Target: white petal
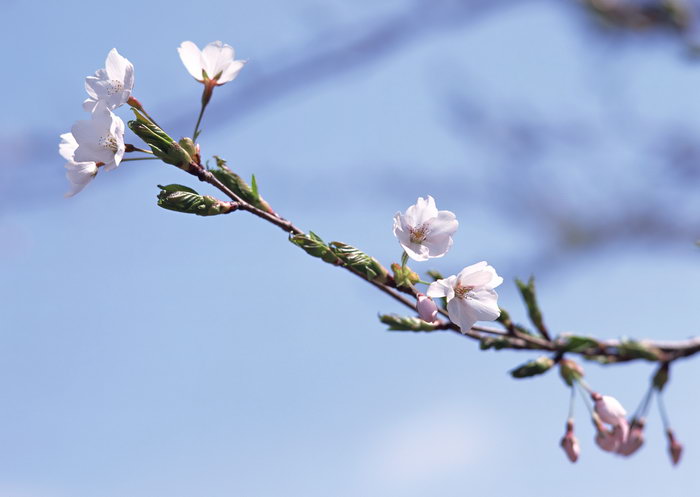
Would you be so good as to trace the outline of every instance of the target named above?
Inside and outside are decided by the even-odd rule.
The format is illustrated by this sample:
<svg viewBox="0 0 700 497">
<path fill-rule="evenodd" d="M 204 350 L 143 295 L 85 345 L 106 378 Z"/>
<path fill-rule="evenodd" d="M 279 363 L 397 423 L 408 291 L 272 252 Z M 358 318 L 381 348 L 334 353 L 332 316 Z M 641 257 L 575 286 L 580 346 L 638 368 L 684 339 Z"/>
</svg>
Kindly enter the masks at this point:
<svg viewBox="0 0 700 497">
<path fill-rule="evenodd" d="M 71 184 L 71 190 L 64 196 L 69 197 L 74 195 L 81 191 L 95 176 L 98 172 L 98 168 L 94 162 L 81 162 L 83 163 L 68 162 L 65 166 L 67 170 L 65 175 Z"/>
<path fill-rule="evenodd" d="M 428 256 L 431 258 L 436 258 L 443 257 L 453 245 L 453 240 L 449 235 L 445 234 L 433 237 L 431 233 L 423 242 L 422 245 L 428 249 Z"/>
<path fill-rule="evenodd" d="M 473 310 L 473 315 L 477 321 L 492 321 L 496 319 L 500 316 L 500 310 L 497 303 L 498 294 L 492 290 L 482 290 L 473 293 L 471 298 L 463 299 L 466 304 Z"/>
<path fill-rule="evenodd" d="M 190 75 L 199 81 L 203 81 L 202 72 L 203 68 L 201 52 L 197 46 L 192 41 L 183 41 L 178 49 L 178 52 L 183 63 Z"/>
<path fill-rule="evenodd" d="M 75 150 L 77 149 L 78 145 L 72 133 L 65 133 L 60 135 L 61 141 L 59 144 L 59 153 L 65 160 L 69 161 L 73 161 L 74 157 Z"/>
<path fill-rule="evenodd" d="M 83 109 L 88 112 L 93 112 L 97 104 L 97 100 L 96 100 L 92 98 L 87 98 L 83 103 Z"/>
<path fill-rule="evenodd" d="M 433 298 L 447 297 L 450 301 L 454 296 L 454 286 L 456 282 L 456 276 L 451 276 L 445 279 L 440 279 L 430 284 L 426 292 L 426 295 Z"/>
<path fill-rule="evenodd" d="M 401 246 L 409 257 L 417 262 L 421 262 L 425 261 L 429 259 L 428 249 L 429 248 L 423 245 L 410 242 L 406 243 L 400 242 Z"/>
<path fill-rule="evenodd" d="M 233 62 L 234 50 L 230 45 L 225 44 L 220 41 L 216 41 L 208 44 L 202 51 L 202 64 L 209 78 L 213 79 L 221 72 L 226 69 L 231 62 Z"/>
<path fill-rule="evenodd" d="M 478 319 L 475 317 L 473 309 L 467 305 L 465 299 L 458 298 L 449 299 L 447 306 L 448 314 L 451 321 L 459 326 L 461 331 L 465 333 L 471 329 Z"/>
<path fill-rule="evenodd" d="M 243 67 L 247 61 L 238 60 L 234 60 L 224 69 L 221 76 L 217 80 L 218 84 L 223 84 L 231 81 L 236 78 L 238 74 Z"/>
<path fill-rule="evenodd" d="M 444 234 L 451 236 L 456 232 L 459 224 L 454 213 L 450 211 L 439 211 L 437 216 L 429 220 L 430 232 L 433 236 Z"/>
</svg>

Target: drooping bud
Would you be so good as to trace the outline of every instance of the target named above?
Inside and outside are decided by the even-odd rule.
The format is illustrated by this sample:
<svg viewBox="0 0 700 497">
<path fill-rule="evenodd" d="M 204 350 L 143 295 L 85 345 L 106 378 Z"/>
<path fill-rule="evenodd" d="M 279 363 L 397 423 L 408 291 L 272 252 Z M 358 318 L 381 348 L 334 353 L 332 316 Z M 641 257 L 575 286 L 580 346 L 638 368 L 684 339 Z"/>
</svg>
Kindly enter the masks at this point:
<svg viewBox="0 0 700 497">
<path fill-rule="evenodd" d="M 682 453 L 683 447 L 680 443 L 676 440 L 674 432 L 669 428 L 667 431 L 667 436 L 669 444 L 668 448 L 669 452 L 673 465 L 677 465 L 680 461 Z"/>
<path fill-rule="evenodd" d="M 561 359 L 559 363 L 560 370 L 560 374 L 562 378 L 568 386 L 573 386 L 574 382 L 578 381 L 583 378 L 584 374 L 584 370 L 579 364 L 572 360 L 566 359 Z"/>
<path fill-rule="evenodd" d="M 596 432 L 595 442 L 601 449 L 607 452 L 613 452 L 617 450 L 620 442 L 620 438 L 615 431 L 618 427 L 615 427 L 611 430 L 606 429 L 599 421 L 595 420 L 594 424 L 596 428 Z"/>
<path fill-rule="evenodd" d="M 573 419 L 568 419 L 566 427 L 566 432 L 560 443 L 561 446 L 568 458 L 574 464 L 578 459 L 580 451 L 580 448 L 578 440 L 574 434 L 574 423 Z"/>
<path fill-rule="evenodd" d="M 438 307 L 432 299 L 421 293 L 417 293 L 417 298 L 416 309 L 421 319 L 429 323 L 434 323 L 437 319 Z"/>
<path fill-rule="evenodd" d="M 595 392 L 590 395 L 594 403 L 594 410 L 598 417 L 605 423 L 612 425 L 617 431 L 614 433 L 619 445 L 627 441 L 629 430 L 629 426 L 626 418 L 627 414 L 622 405 L 614 397 L 608 396 L 603 396 Z"/>
<path fill-rule="evenodd" d="M 161 190 L 158 196 L 158 205 L 162 208 L 179 212 L 194 214 L 202 216 L 210 216 L 224 214 L 235 210 L 234 203 L 221 201 L 213 197 L 200 195 L 194 190 L 188 187 L 181 185 L 173 184 L 165 186 L 158 185 Z"/>
<path fill-rule="evenodd" d="M 186 151 L 158 126 L 144 116 L 137 110 L 132 107 L 137 119 L 128 122 L 129 128 L 146 143 L 151 149 L 156 157 L 169 164 L 175 165 L 183 169 L 187 169 L 192 161 L 191 157 Z"/>
<path fill-rule="evenodd" d="M 630 428 L 627 440 L 617 448 L 618 455 L 629 456 L 636 452 L 644 443 L 644 436 L 643 431 L 645 424 L 645 420 L 642 418 L 638 419 L 633 419 L 630 425 Z"/>
</svg>

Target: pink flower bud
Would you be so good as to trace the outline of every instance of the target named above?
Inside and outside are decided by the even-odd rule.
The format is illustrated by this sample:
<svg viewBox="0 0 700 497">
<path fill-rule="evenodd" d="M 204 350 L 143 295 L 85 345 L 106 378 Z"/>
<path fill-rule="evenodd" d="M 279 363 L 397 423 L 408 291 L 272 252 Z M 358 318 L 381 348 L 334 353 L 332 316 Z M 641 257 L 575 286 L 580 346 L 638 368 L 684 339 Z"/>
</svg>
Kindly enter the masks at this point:
<svg viewBox="0 0 700 497">
<path fill-rule="evenodd" d="M 579 443 L 573 432 L 573 420 L 569 419 L 567 422 L 567 427 L 566 432 L 564 436 L 561 440 L 560 444 L 566 454 L 568 458 L 572 463 L 576 462 L 579 456 L 580 450 Z"/>
<path fill-rule="evenodd" d="M 435 322 L 437 318 L 438 309 L 436 304 L 432 299 L 421 293 L 417 294 L 417 301 L 416 308 L 419 315 L 421 319 L 429 323 Z"/>
<path fill-rule="evenodd" d="M 620 444 L 620 436 L 619 432 L 620 430 L 619 426 L 616 426 L 611 430 L 606 429 L 598 420 L 595 423 L 597 433 L 595 439 L 596 444 L 603 450 L 607 452 L 615 452 Z"/>
<path fill-rule="evenodd" d="M 632 422 L 627 440 L 618 447 L 617 453 L 624 456 L 629 456 L 636 452 L 644 443 L 644 438 L 643 431 L 645 423 L 645 419 L 634 419 Z"/>
<path fill-rule="evenodd" d="M 674 465 L 677 465 L 679 462 L 682 454 L 683 446 L 675 439 L 675 435 L 671 429 L 667 429 L 667 435 L 669 443 L 669 447 L 668 448 L 671 459 Z"/>
<path fill-rule="evenodd" d="M 595 411 L 603 422 L 612 425 L 618 425 L 623 424 L 627 426 L 626 418 L 627 414 L 624 408 L 614 397 L 608 396 L 603 396 L 598 393 L 593 393 L 591 396 L 595 403 L 594 409 Z"/>
</svg>

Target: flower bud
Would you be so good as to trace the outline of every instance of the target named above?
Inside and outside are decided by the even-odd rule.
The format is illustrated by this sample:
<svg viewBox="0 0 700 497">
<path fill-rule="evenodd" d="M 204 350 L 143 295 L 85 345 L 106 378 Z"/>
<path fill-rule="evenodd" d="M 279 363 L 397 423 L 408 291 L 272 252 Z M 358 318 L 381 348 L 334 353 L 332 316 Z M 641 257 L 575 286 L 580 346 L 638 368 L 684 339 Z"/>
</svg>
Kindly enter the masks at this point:
<svg viewBox="0 0 700 497">
<path fill-rule="evenodd" d="M 630 428 L 627 440 L 617 448 L 618 455 L 629 456 L 636 452 L 644 443 L 644 437 L 643 432 L 645 421 L 642 417 L 642 419 L 633 419 Z"/>
<path fill-rule="evenodd" d="M 579 381 L 584 375 L 584 370 L 579 364 L 572 360 L 566 359 L 562 359 L 559 364 L 560 368 L 560 375 L 567 385 L 572 386 L 574 382 Z"/>
<path fill-rule="evenodd" d="M 594 402 L 594 409 L 595 411 L 603 422 L 613 425 L 617 425 L 624 421 L 627 425 L 626 418 L 627 413 L 621 404 L 614 397 L 601 395 L 598 393 L 592 393 L 591 397 Z"/>
<path fill-rule="evenodd" d="M 577 439 L 574 434 L 574 424 L 572 419 L 569 419 L 567 422 L 566 432 L 564 436 L 561 440 L 560 444 L 562 448 L 571 462 L 574 463 L 578 460 L 580 449 L 579 443 Z"/>
<path fill-rule="evenodd" d="M 434 323 L 437 319 L 438 307 L 432 299 L 421 293 L 417 293 L 417 301 L 416 308 L 419 315 L 422 320 L 430 323 Z"/>
<path fill-rule="evenodd" d="M 166 163 L 174 165 L 186 170 L 193 159 L 184 148 L 177 143 L 166 133 L 159 127 L 136 110 L 132 108 L 136 115 L 136 119 L 128 122 L 129 128 L 150 147 L 156 157 Z"/>
<path fill-rule="evenodd" d="M 606 429 L 603 425 L 598 422 L 595 423 L 597 432 L 595 439 L 596 444 L 603 450 L 607 452 L 613 452 L 617 450 L 620 442 L 619 437 L 615 431 L 618 427 L 615 427 L 611 430 Z"/>
<path fill-rule="evenodd" d="M 675 438 L 674 432 L 669 428 L 667 431 L 667 436 L 669 443 L 668 450 L 673 464 L 676 465 L 680 462 L 680 459 L 682 454 L 683 446 Z"/>
<path fill-rule="evenodd" d="M 194 143 L 192 139 L 188 137 L 184 137 L 179 140 L 179 144 L 188 154 L 191 158 L 195 160 L 195 162 L 199 162 L 199 146 Z"/>
</svg>

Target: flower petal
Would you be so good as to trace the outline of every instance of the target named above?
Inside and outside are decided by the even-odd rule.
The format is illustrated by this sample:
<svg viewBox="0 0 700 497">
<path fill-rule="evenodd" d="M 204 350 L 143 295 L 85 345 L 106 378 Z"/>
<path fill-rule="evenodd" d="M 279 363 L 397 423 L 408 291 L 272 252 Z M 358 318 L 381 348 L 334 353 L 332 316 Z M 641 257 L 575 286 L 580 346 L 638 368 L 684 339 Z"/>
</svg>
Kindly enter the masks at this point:
<svg viewBox="0 0 700 497">
<path fill-rule="evenodd" d="M 468 332 L 478 319 L 475 317 L 473 309 L 467 304 L 465 299 L 458 298 L 449 299 L 447 306 L 448 314 L 451 321 L 459 326 L 462 333 Z"/>
<path fill-rule="evenodd" d="M 202 72 L 203 66 L 201 52 L 197 46 L 192 41 L 184 41 L 177 49 L 181 59 L 188 72 L 198 81 L 203 81 Z"/>
<path fill-rule="evenodd" d="M 231 81 L 236 78 L 241 69 L 245 66 L 246 61 L 238 60 L 233 60 L 223 71 L 221 75 L 217 80 L 217 84 L 221 85 Z"/>
</svg>

